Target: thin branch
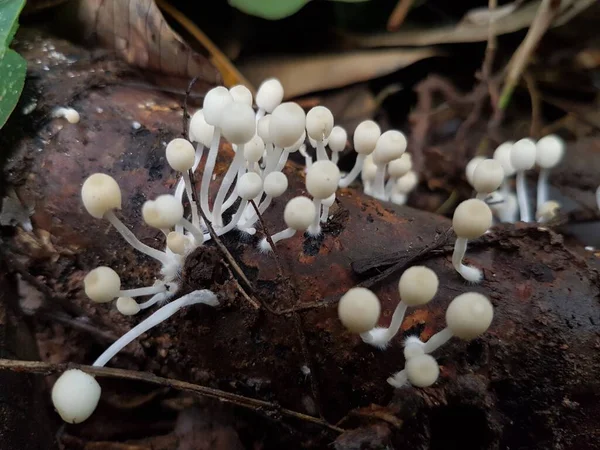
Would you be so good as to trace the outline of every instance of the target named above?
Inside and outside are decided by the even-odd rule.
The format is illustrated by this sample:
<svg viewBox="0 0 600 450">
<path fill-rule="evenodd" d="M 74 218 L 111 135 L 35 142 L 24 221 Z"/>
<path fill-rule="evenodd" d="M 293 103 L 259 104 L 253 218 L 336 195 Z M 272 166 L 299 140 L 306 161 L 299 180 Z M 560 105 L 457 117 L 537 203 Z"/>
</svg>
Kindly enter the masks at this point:
<svg viewBox="0 0 600 450">
<path fill-rule="evenodd" d="M 255 299 L 250 296 L 243 288 L 239 283 L 237 279 L 233 274 L 229 265 L 224 261 L 222 261 L 223 265 L 227 268 L 229 274 L 236 287 L 243 297 L 251 304 L 253 308 L 257 309 L 261 309 L 261 304 Z"/>
<path fill-rule="evenodd" d="M 267 241 L 272 248 L 275 260 L 278 270 L 280 277 L 283 278 L 283 272 L 275 244 L 272 239 L 271 235 L 264 222 L 262 215 L 261 215 L 257 206 L 254 200 L 250 200 L 250 203 L 254 209 L 256 213 L 263 232 L 265 235 Z"/>
<path fill-rule="evenodd" d="M 388 20 L 387 25 L 387 30 L 391 32 L 396 31 L 400 28 L 409 12 L 415 0 L 399 0 L 397 4 L 391 14 Z"/>
<path fill-rule="evenodd" d="M 47 308 L 43 307 L 32 311 L 35 316 L 51 321 L 61 323 L 61 324 L 79 331 L 87 333 L 103 344 L 107 342 L 111 343 L 117 340 L 119 337 L 110 332 L 99 329 L 92 324 L 81 320 L 81 317 L 73 318 L 66 314 Z"/>
<path fill-rule="evenodd" d="M 541 115 L 542 102 L 540 93 L 537 87 L 537 84 L 533 76 L 528 70 L 523 73 L 523 78 L 526 84 L 531 100 L 531 117 L 530 136 L 539 139 L 542 127 L 542 113 Z"/>
<path fill-rule="evenodd" d="M 182 134 L 185 139 L 189 140 L 189 132 L 188 134 L 189 126 L 188 127 L 190 116 L 188 112 L 188 100 L 194 84 L 198 81 L 198 76 L 192 78 L 186 90 L 182 107 L 183 111 L 182 125 L 183 127 Z"/>
<path fill-rule="evenodd" d="M 212 388 L 191 383 L 157 376 L 151 373 L 112 368 L 90 366 L 75 364 L 55 364 L 33 361 L 23 361 L 4 359 L 0 359 L 0 370 L 8 370 L 23 373 L 33 373 L 47 375 L 63 372 L 68 369 L 79 369 L 94 376 L 138 381 L 167 387 L 205 397 L 211 398 L 258 412 L 270 418 L 280 415 L 290 417 L 317 425 L 341 433 L 345 430 L 330 424 L 322 419 L 285 408 L 271 402 L 244 396 Z"/>
</svg>

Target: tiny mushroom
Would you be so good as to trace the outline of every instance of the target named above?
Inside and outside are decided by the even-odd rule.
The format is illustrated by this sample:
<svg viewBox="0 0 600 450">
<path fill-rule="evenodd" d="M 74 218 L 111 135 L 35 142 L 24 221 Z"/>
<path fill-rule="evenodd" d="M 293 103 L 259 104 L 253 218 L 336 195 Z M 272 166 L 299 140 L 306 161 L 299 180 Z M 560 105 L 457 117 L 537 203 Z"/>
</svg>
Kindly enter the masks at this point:
<svg viewBox="0 0 600 450">
<path fill-rule="evenodd" d="M 259 108 L 256 115 L 257 120 L 263 117 L 267 113 L 272 113 L 275 108 L 282 102 L 284 95 L 284 90 L 280 81 L 275 78 L 271 78 L 262 82 L 256 94 L 256 103 Z"/>
<path fill-rule="evenodd" d="M 340 153 L 345 149 L 347 141 L 347 134 L 344 128 L 340 126 L 334 126 L 329 136 L 329 147 L 332 153 L 331 157 L 331 161 L 337 164 L 338 162 Z"/>
<path fill-rule="evenodd" d="M 314 236 L 319 235 L 321 231 L 320 223 L 321 209 L 322 201 L 326 199 L 336 192 L 340 178 L 340 172 L 336 164 L 328 160 L 315 161 L 308 170 L 306 177 L 306 187 L 308 192 L 313 196 L 316 214 L 313 224 L 308 228 L 308 233 Z"/>
<path fill-rule="evenodd" d="M 339 187 L 346 188 L 352 183 L 361 172 L 365 158 L 373 152 L 381 133 L 379 125 L 370 119 L 362 122 L 356 127 L 353 139 L 354 149 L 357 154 L 356 160 L 353 168 L 345 177 L 340 180 Z"/>
<path fill-rule="evenodd" d="M 401 157 L 406 150 L 407 146 L 407 140 L 403 133 L 397 130 L 388 130 L 382 134 L 377 141 L 376 146 L 372 154 L 373 161 L 377 167 L 373 189 L 373 196 L 380 200 L 386 200 L 385 189 L 385 177 L 387 165 L 392 161 Z"/>
<path fill-rule="evenodd" d="M 381 308 L 379 300 L 375 294 L 368 289 L 360 287 L 355 287 L 348 290 L 341 298 L 338 304 L 338 316 L 343 325 L 352 333 L 362 334 L 373 328 L 379 319 Z"/>
<path fill-rule="evenodd" d="M 557 166 L 563 158 L 565 150 L 565 143 L 561 138 L 555 135 L 547 135 L 539 140 L 536 145 L 536 162 L 540 169 L 539 174 L 537 188 L 537 207 L 538 209 L 548 201 L 548 192 L 549 190 L 548 181 L 550 170 Z"/>
<path fill-rule="evenodd" d="M 323 106 L 315 106 L 306 114 L 306 129 L 308 136 L 316 141 L 317 157 L 317 161 L 326 160 L 328 159 L 325 149 L 325 139 L 329 138 L 334 125 L 334 119 L 330 110 Z"/>
<path fill-rule="evenodd" d="M 485 159 L 477 164 L 473 172 L 472 179 L 472 184 L 477 194 L 476 198 L 485 201 L 489 195 L 500 187 L 504 179 L 504 172 L 501 164 L 496 159 Z"/>
<path fill-rule="evenodd" d="M 314 204 L 309 198 L 302 196 L 298 196 L 288 201 L 284 210 L 284 220 L 287 226 L 285 230 L 279 232 L 271 236 L 271 240 L 275 244 L 281 240 L 293 237 L 297 231 L 305 231 L 314 221 L 317 214 L 317 209 Z M 259 247 L 261 251 L 266 252 L 273 250 L 267 238 L 263 238 L 260 243 Z"/>
<path fill-rule="evenodd" d="M 62 373 L 53 386 L 51 396 L 53 405 L 55 409 L 64 421 L 71 424 L 78 424 L 88 419 L 95 410 L 99 401 L 101 394 L 101 387 L 93 376 L 86 373 L 78 369 L 69 369 Z"/>
<path fill-rule="evenodd" d="M 525 138 L 516 142 L 512 145 L 510 156 L 511 164 L 514 168 L 516 172 L 516 190 L 519 207 L 520 217 L 521 221 L 526 222 L 531 222 L 531 211 L 527 191 L 525 172 L 533 168 L 536 161 L 536 145 L 532 139 Z"/>
</svg>

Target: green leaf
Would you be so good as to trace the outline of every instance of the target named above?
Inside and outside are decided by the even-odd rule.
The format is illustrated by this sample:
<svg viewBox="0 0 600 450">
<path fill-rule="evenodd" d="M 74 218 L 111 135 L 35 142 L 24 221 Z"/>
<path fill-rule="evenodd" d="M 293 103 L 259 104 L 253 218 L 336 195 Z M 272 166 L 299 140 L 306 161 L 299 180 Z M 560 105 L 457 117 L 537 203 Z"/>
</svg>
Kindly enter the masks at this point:
<svg viewBox="0 0 600 450">
<path fill-rule="evenodd" d="M 18 18 L 21 11 L 25 4 L 25 0 L 0 0 L 0 59 L 4 58 L 4 54 L 13 38 L 18 27 Z"/>
<path fill-rule="evenodd" d="M 15 107 L 18 101 L 24 85 L 27 65 L 26 61 L 17 53 L 13 50 L 9 49 L 5 52 L 4 57 L 0 62 L 0 128 L 2 128 Z"/>
<path fill-rule="evenodd" d="M 311 0 L 229 0 L 229 4 L 247 14 L 270 20 L 278 20 L 292 15 L 299 11 L 302 7 Z M 370 0 L 334 0 L 343 2 L 354 3 L 368 1 Z"/>
</svg>

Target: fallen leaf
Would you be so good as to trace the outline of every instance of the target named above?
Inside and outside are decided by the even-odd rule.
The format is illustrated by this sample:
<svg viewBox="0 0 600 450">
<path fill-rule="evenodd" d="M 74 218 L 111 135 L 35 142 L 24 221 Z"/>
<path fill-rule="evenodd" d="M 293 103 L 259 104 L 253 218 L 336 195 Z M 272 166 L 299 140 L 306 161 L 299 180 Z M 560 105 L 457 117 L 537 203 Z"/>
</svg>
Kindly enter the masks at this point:
<svg viewBox="0 0 600 450">
<path fill-rule="evenodd" d="M 341 87 L 369 80 L 386 75 L 423 59 L 437 55 L 437 52 L 429 48 L 420 49 L 389 49 L 323 54 L 304 56 L 285 56 L 262 58 L 239 64 L 241 72 L 253 83 L 257 85 L 266 78 L 275 77 L 280 80 L 284 88 L 286 98 L 292 98 L 314 92 Z"/>
<path fill-rule="evenodd" d="M 170 28 L 153 0 L 130 0 L 126 2 L 121 0 L 79 0 L 77 14 L 82 26 L 98 39 L 100 44 L 115 50 L 117 54 L 131 65 L 168 75 L 188 78 L 197 77 L 210 84 L 220 84 L 219 72 L 212 66 L 206 57 L 194 51 Z"/>
</svg>

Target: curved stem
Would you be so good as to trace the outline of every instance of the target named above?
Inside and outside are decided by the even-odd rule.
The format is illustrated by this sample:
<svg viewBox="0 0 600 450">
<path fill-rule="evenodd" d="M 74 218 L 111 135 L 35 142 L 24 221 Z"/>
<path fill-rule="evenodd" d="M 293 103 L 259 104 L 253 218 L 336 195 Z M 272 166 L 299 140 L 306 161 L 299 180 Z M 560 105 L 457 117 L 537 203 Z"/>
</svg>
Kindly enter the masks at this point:
<svg viewBox="0 0 600 450">
<path fill-rule="evenodd" d="M 518 171 L 516 177 L 516 188 L 517 198 L 519 206 L 520 216 L 521 221 L 526 222 L 531 222 L 531 216 L 529 202 L 527 194 L 527 187 L 525 175 L 525 171 Z"/>
<path fill-rule="evenodd" d="M 443 330 L 433 335 L 425 344 L 423 348 L 424 353 L 428 354 L 433 352 L 450 340 L 453 336 L 452 331 L 448 328 L 444 328 Z"/>
<path fill-rule="evenodd" d="M 216 162 L 218 153 L 221 133 L 219 127 L 215 127 L 210 149 L 208 154 L 203 173 L 200 192 L 200 204 L 201 208 L 208 220 L 211 220 L 212 216 L 209 206 L 208 193 L 212 176 Z"/>
<path fill-rule="evenodd" d="M 366 155 L 362 154 L 358 154 L 353 168 L 345 177 L 341 179 L 338 185 L 339 187 L 344 188 L 348 187 L 356 178 L 361 172 Z"/>
<path fill-rule="evenodd" d="M 213 222 L 216 227 L 223 227 L 222 214 L 222 209 L 223 203 L 228 192 L 237 177 L 239 167 L 242 166 L 244 161 L 243 156 L 243 145 L 240 145 L 237 150 L 234 157 L 223 178 L 214 203 L 213 208 Z"/>
<path fill-rule="evenodd" d="M 325 149 L 324 141 L 317 141 L 316 145 L 317 155 L 317 159 L 318 161 L 325 160 L 329 160 L 328 156 Z"/>
<path fill-rule="evenodd" d="M 167 290 L 167 286 L 161 283 L 146 287 L 126 290 L 122 290 L 118 293 L 120 297 L 136 297 L 140 296 L 151 295 L 164 292 Z"/>
<path fill-rule="evenodd" d="M 248 204 L 248 200 L 242 200 L 235 213 L 228 224 L 224 227 L 216 230 L 216 235 L 220 236 L 232 230 L 237 226 L 244 211 L 244 210 Z"/>
<path fill-rule="evenodd" d="M 337 165 L 339 160 L 339 152 L 333 152 L 332 150 L 332 155 L 331 160 L 333 163 Z"/>
<path fill-rule="evenodd" d="M 316 213 L 313 222 L 310 226 L 307 231 L 310 235 L 315 236 L 319 235 L 321 232 L 320 220 L 321 214 L 321 209 L 322 199 L 313 199 L 313 203 L 315 207 Z"/>
<path fill-rule="evenodd" d="M 399 331 L 406 313 L 407 309 L 407 305 L 401 300 L 396 307 L 394 311 L 390 325 L 386 332 L 386 339 L 388 342 L 396 336 Z"/>
<path fill-rule="evenodd" d="M 190 204 L 190 208 L 192 213 L 192 224 L 196 227 L 200 227 L 200 222 L 198 209 L 192 195 L 192 188 L 190 176 L 188 171 L 183 173 L 183 178 L 185 186 L 187 196 Z"/>
<path fill-rule="evenodd" d="M 275 244 L 280 241 L 286 239 L 293 237 L 297 231 L 291 228 L 287 228 L 271 236 L 271 241 Z M 263 238 L 260 243 L 260 247 L 262 251 L 272 251 L 271 245 L 266 238 Z"/>
<path fill-rule="evenodd" d="M 195 240 L 197 245 L 202 245 L 204 242 L 204 235 L 202 231 L 196 226 L 192 223 L 190 223 L 187 219 L 183 218 L 182 218 L 179 223 L 181 225 L 189 232 L 191 233 Z"/>
</svg>

